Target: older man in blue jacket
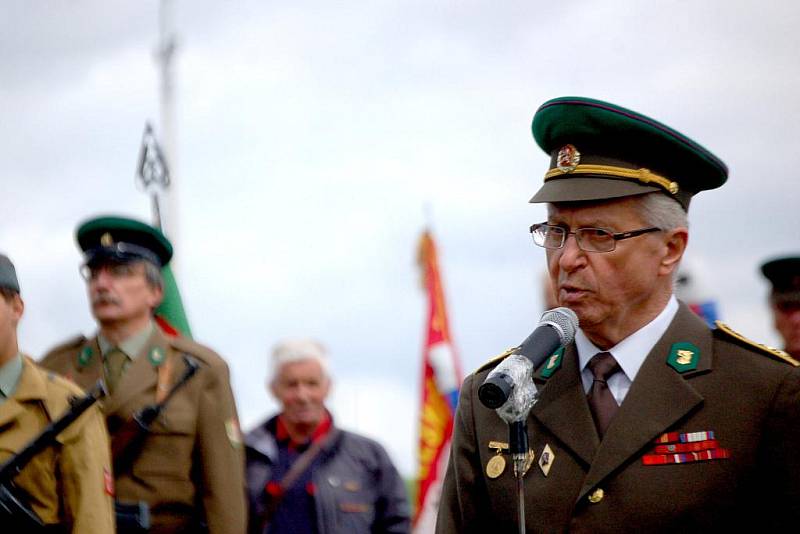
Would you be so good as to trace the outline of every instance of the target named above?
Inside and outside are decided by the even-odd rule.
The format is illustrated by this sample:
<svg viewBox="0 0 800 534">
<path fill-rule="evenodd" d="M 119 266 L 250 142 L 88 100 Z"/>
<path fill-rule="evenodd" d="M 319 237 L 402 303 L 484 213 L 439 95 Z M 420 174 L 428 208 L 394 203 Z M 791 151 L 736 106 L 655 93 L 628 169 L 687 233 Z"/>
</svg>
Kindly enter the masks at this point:
<svg viewBox="0 0 800 534">
<path fill-rule="evenodd" d="M 278 343 L 273 352 L 273 376 L 268 385 L 270 390 L 282 407 L 281 413 L 258 426 L 246 435 L 247 479 L 250 507 L 250 532 L 254 534 L 407 533 L 410 528 L 409 509 L 403 482 L 382 446 L 370 439 L 335 427 L 325 404 L 330 388 L 326 352 L 318 342 L 306 339 L 293 339 Z"/>
</svg>

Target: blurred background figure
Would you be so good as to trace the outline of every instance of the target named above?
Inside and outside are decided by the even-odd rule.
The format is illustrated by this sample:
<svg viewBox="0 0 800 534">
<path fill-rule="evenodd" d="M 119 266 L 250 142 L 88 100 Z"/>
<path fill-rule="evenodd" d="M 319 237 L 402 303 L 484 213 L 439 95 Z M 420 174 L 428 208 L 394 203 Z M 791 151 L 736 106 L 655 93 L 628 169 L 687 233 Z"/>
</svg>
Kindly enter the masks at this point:
<svg viewBox="0 0 800 534">
<path fill-rule="evenodd" d="M 268 389 L 280 403 L 281 411 L 246 435 L 247 481 L 250 505 L 249 533 L 290 534 L 320 533 L 407 533 L 410 528 L 409 505 L 402 480 L 382 446 L 368 438 L 337 428 L 325 404 L 331 387 L 325 347 L 312 339 L 290 339 L 277 344 L 272 353 L 272 374 L 268 381 Z"/>
<path fill-rule="evenodd" d="M 63 431 L 53 443 L 35 454 L 19 473 L 12 469 L 10 480 L 4 477 L 0 481 L 2 492 L 0 496 L 0 523 L 2 532 L 40 532 L 39 528 L 28 518 L 34 517 L 44 525 L 41 532 L 66 532 L 106 534 L 114 531 L 110 452 L 108 437 L 100 410 L 96 404 Z M 51 423 L 66 413 L 72 407 L 72 399 L 83 394 L 75 385 L 39 367 L 27 356 L 21 354 L 18 347 L 17 327 L 24 313 L 24 306 L 14 264 L 4 255 L 0 254 L 0 429 L 0 463 L 6 468 L 6 463 L 29 454 L 27 447 Z"/>
<path fill-rule="evenodd" d="M 165 284 L 160 270 L 169 264 L 173 254 L 172 244 L 159 229 L 127 217 L 108 216 L 89 219 L 78 227 L 75 237 L 85 257 L 81 272 L 85 279 L 90 308 L 99 329 L 90 339 L 80 335 L 51 350 L 42 360 L 41 364 L 85 388 L 103 376 L 111 392 L 102 406 L 111 441 L 116 494 L 117 532 L 121 534 L 144 532 L 167 534 L 183 532 L 207 532 L 211 534 L 242 534 L 246 528 L 246 504 L 243 479 L 244 455 L 227 363 L 211 349 L 183 337 L 169 334 L 154 319 L 154 312 L 163 299 Z M 150 425 L 139 424 L 156 408 L 162 412 Z"/>
<path fill-rule="evenodd" d="M 703 283 L 702 270 L 699 264 L 684 257 L 675 280 L 675 295 L 682 301 L 686 303 L 693 312 L 704 320 L 708 326 L 713 328 L 715 322 L 720 318 L 717 299 L 712 297 L 708 290 L 707 284 Z"/>
<path fill-rule="evenodd" d="M 761 266 L 761 272 L 771 282 L 772 286 L 769 301 L 773 316 L 774 325 L 784 342 L 784 350 L 796 359 L 800 359 L 800 255 L 776 258 L 768 261 Z"/>
</svg>

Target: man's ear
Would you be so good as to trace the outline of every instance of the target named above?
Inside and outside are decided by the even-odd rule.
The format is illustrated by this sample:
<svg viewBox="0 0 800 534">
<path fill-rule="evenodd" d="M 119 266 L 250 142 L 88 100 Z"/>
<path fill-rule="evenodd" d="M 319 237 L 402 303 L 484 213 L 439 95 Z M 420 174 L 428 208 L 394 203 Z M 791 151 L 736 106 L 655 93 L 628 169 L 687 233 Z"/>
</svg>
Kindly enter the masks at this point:
<svg viewBox="0 0 800 534">
<path fill-rule="evenodd" d="M 672 230 L 668 231 L 664 242 L 665 252 L 662 257 L 659 269 L 659 274 L 664 275 L 672 275 L 677 268 L 688 244 L 688 229 L 684 227 L 679 227 Z"/>
<path fill-rule="evenodd" d="M 15 325 L 20 321 L 24 313 L 24 302 L 19 294 L 15 294 L 13 299 L 11 303 L 11 307 L 13 316 L 13 320 Z"/>
</svg>

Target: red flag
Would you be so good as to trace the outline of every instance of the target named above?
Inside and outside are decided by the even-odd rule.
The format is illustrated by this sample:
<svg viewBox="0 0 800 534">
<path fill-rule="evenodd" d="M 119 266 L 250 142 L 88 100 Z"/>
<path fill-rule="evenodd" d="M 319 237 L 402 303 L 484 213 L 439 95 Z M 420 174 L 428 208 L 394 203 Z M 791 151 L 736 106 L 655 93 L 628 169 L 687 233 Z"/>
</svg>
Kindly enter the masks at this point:
<svg viewBox="0 0 800 534">
<path fill-rule="evenodd" d="M 429 232 L 425 231 L 421 238 L 418 257 L 428 302 L 427 332 L 423 353 L 418 471 L 414 523 L 414 531 L 419 534 L 433 532 L 440 493 L 449 454 L 453 420 L 461 378 L 459 362 L 451 338 L 435 244 Z"/>
</svg>

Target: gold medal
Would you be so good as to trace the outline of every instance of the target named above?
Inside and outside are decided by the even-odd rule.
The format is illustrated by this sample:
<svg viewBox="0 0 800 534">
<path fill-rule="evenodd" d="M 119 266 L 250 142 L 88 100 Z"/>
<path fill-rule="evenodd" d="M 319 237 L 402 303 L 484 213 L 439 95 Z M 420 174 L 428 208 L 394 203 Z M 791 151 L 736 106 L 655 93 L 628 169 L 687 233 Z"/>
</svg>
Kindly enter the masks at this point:
<svg viewBox="0 0 800 534">
<path fill-rule="evenodd" d="M 494 456 L 487 462 L 486 469 L 486 474 L 489 478 L 494 479 L 500 476 L 503 472 L 505 468 L 506 464 L 505 459 L 502 454 L 498 450 L 498 454 Z"/>
</svg>

